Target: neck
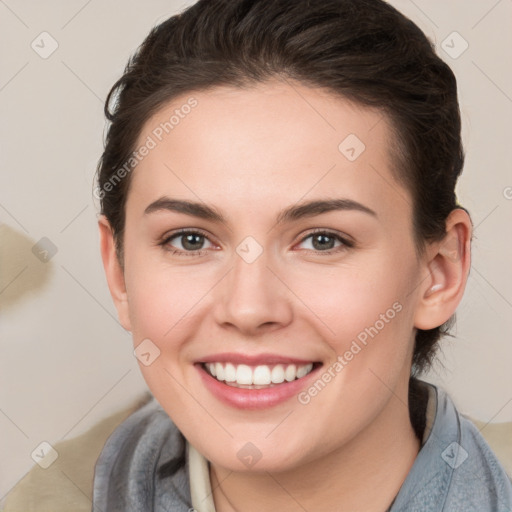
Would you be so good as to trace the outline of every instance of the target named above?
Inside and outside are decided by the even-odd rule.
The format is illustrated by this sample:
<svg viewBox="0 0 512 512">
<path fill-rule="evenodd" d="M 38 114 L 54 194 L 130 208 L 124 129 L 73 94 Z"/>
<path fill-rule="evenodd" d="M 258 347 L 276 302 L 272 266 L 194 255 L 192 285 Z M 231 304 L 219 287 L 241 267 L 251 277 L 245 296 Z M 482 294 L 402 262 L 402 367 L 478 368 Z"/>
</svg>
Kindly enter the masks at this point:
<svg viewBox="0 0 512 512">
<path fill-rule="evenodd" d="M 280 512 L 303 510 L 343 511 L 364 510 L 368 512 L 385 512 L 393 501 L 412 466 L 420 448 L 420 443 L 410 423 L 409 410 L 400 399 L 393 395 L 387 405 L 378 417 L 347 444 L 326 456 L 313 460 L 286 472 L 234 472 L 210 464 L 210 475 L 216 512 L 274 512 L 278 504 Z M 407 403 L 407 392 L 405 392 L 405 403 Z"/>
</svg>

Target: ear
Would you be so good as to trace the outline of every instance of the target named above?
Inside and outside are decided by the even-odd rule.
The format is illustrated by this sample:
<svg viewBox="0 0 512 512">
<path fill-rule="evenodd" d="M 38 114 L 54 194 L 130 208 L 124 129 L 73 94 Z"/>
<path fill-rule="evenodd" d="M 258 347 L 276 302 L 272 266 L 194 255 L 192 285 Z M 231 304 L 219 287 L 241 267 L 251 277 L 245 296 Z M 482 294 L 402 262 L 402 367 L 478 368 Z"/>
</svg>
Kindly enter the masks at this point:
<svg viewBox="0 0 512 512">
<path fill-rule="evenodd" d="M 462 298 L 469 273 L 472 229 L 472 224 L 469 216 L 465 210 L 458 208 L 452 211 L 446 221 L 446 235 L 442 240 L 431 244 L 426 250 L 425 271 L 425 277 L 420 286 L 420 294 L 415 317 L 415 327 L 424 330 L 436 328 L 446 322 L 454 313 Z"/>
<path fill-rule="evenodd" d="M 110 292 L 117 310 L 119 320 L 124 329 L 131 331 L 131 326 L 129 315 L 128 302 L 124 276 L 124 272 L 121 266 L 116 253 L 113 232 L 109 223 L 105 216 L 101 215 L 98 221 L 100 240 L 100 247 L 103 264 Z"/>
</svg>

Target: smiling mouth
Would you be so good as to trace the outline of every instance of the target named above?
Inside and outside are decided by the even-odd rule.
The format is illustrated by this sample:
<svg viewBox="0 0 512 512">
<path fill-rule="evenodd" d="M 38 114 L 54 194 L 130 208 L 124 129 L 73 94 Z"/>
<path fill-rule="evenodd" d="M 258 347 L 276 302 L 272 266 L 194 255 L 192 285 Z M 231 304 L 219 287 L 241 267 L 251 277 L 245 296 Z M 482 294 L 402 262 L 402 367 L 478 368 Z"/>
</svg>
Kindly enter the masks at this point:
<svg viewBox="0 0 512 512">
<path fill-rule="evenodd" d="M 239 364 L 216 362 L 202 364 L 203 369 L 212 377 L 228 386 L 247 389 L 259 389 L 270 388 L 298 380 L 306 376 L 310 373 L 322 363 L 292 364 L 282 364 L 250 366 L 245 364 Z"/>
</svg>

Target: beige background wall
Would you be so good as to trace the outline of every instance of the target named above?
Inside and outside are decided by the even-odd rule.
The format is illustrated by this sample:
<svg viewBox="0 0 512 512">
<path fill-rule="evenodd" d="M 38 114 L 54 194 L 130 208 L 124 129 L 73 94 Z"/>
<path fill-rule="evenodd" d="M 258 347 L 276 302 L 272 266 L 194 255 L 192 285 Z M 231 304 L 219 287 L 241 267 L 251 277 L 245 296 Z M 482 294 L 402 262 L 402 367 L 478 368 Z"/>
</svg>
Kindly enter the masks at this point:
<svg viewBox="0 0 512 512">
<path fill-rule="evenodd" d="M 33 464 L 30 454 L 43 440 L 52 443 L 78 435 L 103 417 L 129 403 L 146 389 L 132 351 L 130 335 L 120 327 L 105 283 L 99 255 L 96 223 L 97 207 L 92 198 L 93 175 L 101 150 L 104 125 L 102 109 L 106 93 L 122 71 L 128 57 L 153 25 L 192 2 L 165 0 L 136 1 L 106 0 L 51 0 L 43 2 L 24 0 L 0 0 L 0 310 L 0 500 Z M 458 77 L 467 157 L 466 169 L 457 191 L 461 202 L 470 210 L 476 227 L 472 270 L 464 300 L 459 310 L 456 338 L 445 340 L 441 366 L 428 377 L 446 387 L 462 411 L 485 421 L 512 421 L 512 243 L 510 225 L 512 218 L 512 148 L 509 125 L 512 112 L 511 31 L 512 2 L 508 0 L 392 0 L 393 4 L 425 29 Z M 59 48 L 47 55 L 57 43 Z"/>
</svg>

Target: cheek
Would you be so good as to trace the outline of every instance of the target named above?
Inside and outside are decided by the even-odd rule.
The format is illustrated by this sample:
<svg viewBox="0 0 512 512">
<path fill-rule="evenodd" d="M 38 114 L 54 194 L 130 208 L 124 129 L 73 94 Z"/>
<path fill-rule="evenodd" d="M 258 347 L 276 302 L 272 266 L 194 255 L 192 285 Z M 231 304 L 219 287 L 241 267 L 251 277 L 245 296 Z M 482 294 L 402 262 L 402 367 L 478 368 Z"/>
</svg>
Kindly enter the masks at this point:
<svg viewBox="0 0 512 512">
<path fill-rule="evenodd" d="M 344 349 L 350 341 L 359 337 L 362 342 L 376 330 L 380 333 L 396 330 L 410 314 L 403 314 L 408 309 L 410 286 L 415 270 L 410 262 L 404 261 L 404 265 L 397 264 L 394 258 L 390 257 L 388 265 L 383 257 L 376 261 L 368 260 L 355 266 L 323 267 L 319 265 L 315 267 L 298 267 L 287 275 L 287 280 L 293 284 L 293 290 L 295 294 L 311 313 L 311 317 L 322 330 L 323 336 L 338 352 Z"/>
<path fill-rule="evenodd" d="M 171 416 L 180 418 L 184 411 L 190 409 L 190 396 L 182 391 L 187 385 L 189 374 L 183 371 L 189 371 L 187 357 L 187 343 L 195 338 L 198 325 L 197 318 L 201 302 L 211 287 L 209 280 L 203 275 L 199 275 L 189 268 L 169 267 L 162 268 L 161 264 L 143 264 L 134 259 L 131 266 L 126 266 L 128 296 L 130 315 L 135 353 L 149 354 L 149 358 L 139 357 L 139 366 L 144 379 L 155 398 L 162 404 Z"/>
<path fill-rule="evenodd" d="M 132 258 L 126 265 L 126 284 L 128 296 L 130 318 L 134 337 L 134 343 L 138 343 L 141 339 L 150 338 L 157 344 L 166 344 L 177 338 L 176 333 L 182 332 L 189 318 L 195 314 L 196 307 L 212 286 L 211 282 L 213 278 L 211 272 L 199 265 L 193 266 L 184 266 L 166 264 L 160 259 L 148 257 L 141 250 L 140 254 L 132 252 Z"/>
<path fill-rule="evenodd" d="M 372 271 L 361 272 L 347 268 L 332 275 L 328 272 L 315 272 L 314 287 L 303 272 L 301 280 L 297 275 L 296 282 L 299 286 L 294 291 L 301 297 L 312 313 L 308 316 L 317 328 L 323 341 L 330 346 L 331 355 L 315 382 L 299 396 L 300 403 L 317 411 L 328 411 L 327 423 L 345 425 L 347 430 L 339 435 L 349 437 L 373 419 L 390 397 L 390 390 L 396 390 L 408 383 L 413 345 L 413 330 L 414 308 L 410 301 L 410 277 L 416 272 L 412 265 L 397 267 L 389 259 L 390 267 L 381 261 L 382 265 L 368 266 Z M 391 268 L 401 268 L 400 276 L 387 270 Z M 345 424 L 347 416 L 351 418 L 350 424 Z M 321 435 L 320 426 L 317 435 Z"/>
<path fill-rule="evenodd" d="M 377 259 L 352 267 L 315 269 L 314 276 L 303 271 L 289 277 L 295 284 L 294 291 L 308 307 L 310 321 L 316 325 L 322 339 L 331 349 L 331 356 L 323 374 L 325 380 L 338 383 L 330 388 L 336 394 L 335 403 L 347 403 L 347 396 L 357 397 L 366 403 L 380 396 L 379 389 L 386 395 L 387 389 L 384 383 L 392 388 L 409 373 L 409 367 L 413 345 L 414 306 L 411 301 L 411 285 L 418 270 L 413 259 L 405 257 L 402 261 L 397 255 L 381 255 Z M 323 394 L 318 401 L 326 401 L 325 406 L 334 397 Z"/>
</svg>

